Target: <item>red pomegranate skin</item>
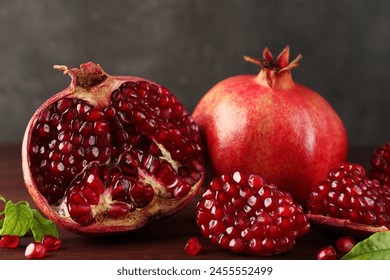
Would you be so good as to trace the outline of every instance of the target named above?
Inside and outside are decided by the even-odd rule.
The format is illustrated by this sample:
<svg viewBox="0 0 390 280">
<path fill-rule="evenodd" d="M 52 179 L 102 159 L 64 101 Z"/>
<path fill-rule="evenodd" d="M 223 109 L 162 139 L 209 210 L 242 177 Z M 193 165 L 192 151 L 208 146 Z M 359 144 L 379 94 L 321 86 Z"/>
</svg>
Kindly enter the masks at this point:
<svg viewBox="0 0 390 280">
<path fill-rule="evenodd" d="M 316 92 L 304 86 L 293 81 L 290 69 L 297 66 L 297 61 L 288 64 L 289 51 L 288 46 L 279 56 L 276 61 L 269 61 L 272 57 L 267 48 L 264 52 L 265 61 L 260 63 L 274 65 L 269 68 L 263 67 L 258 75 L 240 75 L 228 78 L 220 82 L 210 89 L 200 101 L 193 113 L 193 117 L 200 127 L 201 132 L 206 144 L 209 162 L 213 173 L 220 174 L 237 170 L 259 174 L 280 188 L 291 192 L 295 200 L 304 203 L 312 189 L 318 181 L 325 177 L 331 168 L 346 160 L 348 147 L 346 130 L 340 118 L 328 102 Z"/>
</svg>

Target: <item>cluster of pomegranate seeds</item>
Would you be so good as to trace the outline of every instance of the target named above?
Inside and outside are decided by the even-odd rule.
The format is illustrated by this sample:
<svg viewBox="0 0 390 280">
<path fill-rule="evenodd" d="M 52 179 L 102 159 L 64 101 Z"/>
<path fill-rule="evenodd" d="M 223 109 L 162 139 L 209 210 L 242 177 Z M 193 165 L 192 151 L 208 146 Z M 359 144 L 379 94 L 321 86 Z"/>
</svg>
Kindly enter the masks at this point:
<svg viewBox="0 0 390 280">
<path fill-rule="evenodd" d="M 386 185 L 390 187 L 390 143 L 388 143 L 383 146 L 376 149 L 373 157 L 371 161 L 372 167 L 370 174 L 371 178 L 376 179 L 382 183 L 380 184 Z"/>
<path fill-rule="evenodd" d="M 192 186 L 200 180 L 203 174 L 201 141 L 199 131 L 191 116 L 178 101 L 167 89 L 146 81 L 123 82 L 101 105 L 98 101 L 90 102 L 76 98 L 63 98 L 48 106 L 40 115 L 33 130 L 29 152 L 31 163 L 31 172 L 40 193 L 45 196 L 50 204 L 59 207 L 61 213 L 65 215 L 69 214 L 72 219 L 82 225 L 88 225 L 99 219 L 100 214 L 120 218 L 125 216 L 137 209 L 146 207 L 156 196 L 167 198 L 184 198 L 190 191 Z M 100 199 L 103 192 L 108 198 L 104 200 Z"/>
<path fill-rule="evenodd" d="M 322 181 L 310 195 L 307 206 L 308 214 L 327 216 L 335 218 L 349 220 L 353 222 L 369 225 L 390 227 L 390 189 L 382 187 L 377 180 L 371 180 L 367 178 L 363 167 L 359 164 L 345 163 L 330 172 L 326 180 Z"/>
<path fill-rule="evenodd" d="M 0 242 L 0 248 L 16 248 L 18 245 L 19 241 L 19 237 L 14 235 L 5 235 L 1 237 Z"/>
<path fill-rule="evenodd" d="M 199 241 L 196 237 L 192 237 L 194 238 L 190 238 L 187 242 L 184 249 L 186 254 L 191 255 L 198 255 L 202 248 L 202 246 Z"/>
<path fill-rule="evenodd" d="M 222 248 L 237 252 L 261 255 L 271 255 L 284 252 L 294 247 L 296 238 L 306 233 L 310 227 L 302 208 L 299 204 L 295 203 L 291 195 L 287 192 L 278 190 L 276 186 L 267 184 L 259 175 L 236 172 L 223 175 L 211 181 L 207 190 L 202 196 L 196 207 L 196 220 L 202 234 L 207 237 L 215 244 Z"/>
<path fill-rule="evenodd" d="M 48 199 L 49 203 L 53 204 L 63 197 L 67 186 L 72 182 L 76 175 L 83 171 L 90 161 L 94 161 L 103 163 L 110 159 L 113 151 L 110 147 L 113 139 L 109 133 L 109 125 L 106 121 L 103 113 L 92 108 L 86 102 L 76 99 L 64 98 L 49 106 L 41 115 L 38 120 L 32 137 L 30 149 L 31 169 L 40 192 Z"/>
</svg>

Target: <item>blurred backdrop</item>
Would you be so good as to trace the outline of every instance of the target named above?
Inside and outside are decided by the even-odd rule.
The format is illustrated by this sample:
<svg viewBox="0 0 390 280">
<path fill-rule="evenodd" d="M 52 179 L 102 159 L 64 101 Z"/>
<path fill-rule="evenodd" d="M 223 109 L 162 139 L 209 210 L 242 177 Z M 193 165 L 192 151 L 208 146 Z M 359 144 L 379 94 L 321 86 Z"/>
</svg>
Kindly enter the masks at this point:
<svg viewBox="0 0 390 280">
<path fill-rule="evenodd" d="M 148 78 L 171 89 L 191 112 L 204 93 L 222 79 L 242 73 L 257 74 L 258 67 L 243 61 L 242 55 L 260 57 L 264 47 L 268 46 L 276 55 L 288 44 L 294 57 L 300 52 L 303 56 L 300 67 L 292 72 L 294 79 L 320 93 L 330 102 L 345 123 L 351 145 L 380 145 L 390 140 L 390 32 L 389 1 L 365 0 L 287 0 L 283 1 L 251 0 L 119 0 L 115 1 L 79 0 L 11 0 L 0 0 L 0 143 L 21 142 L 24 130 L 31 115 L 43 101 L 69 84 L 71 79 L 52 69 L 52 64 L 63 64 L 74 68 L 85 61 L 93 61 L 102 65 L 106 72 L 118 75 L 128 74 Z"/>
</svg>

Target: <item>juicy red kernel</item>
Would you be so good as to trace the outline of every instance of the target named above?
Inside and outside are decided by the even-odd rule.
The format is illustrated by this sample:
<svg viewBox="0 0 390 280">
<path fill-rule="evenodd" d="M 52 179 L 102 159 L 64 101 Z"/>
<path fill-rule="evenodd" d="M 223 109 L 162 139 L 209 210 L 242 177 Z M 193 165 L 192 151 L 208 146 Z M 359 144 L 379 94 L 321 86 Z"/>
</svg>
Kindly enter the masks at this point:
<svg viewBox="0 0 390 280">
<path fill-rule="evenodd" d="M 312 193 L 310 194 L 307 206 L 307 210 L 309 214 L 323 215 L 335 218 L 348 219 L 354 222 L 368 225 L 379 226 L 383 225 L 390 228 L 390 214 L 385 207 L 380 207 L 388 204 L 390 200 L 390 190 L 379 185 L 365 176 L 365 172 L 363 167 L 357 164 L 349 163 L 344 163 L 334 170 L 330 171 L 326 180 L 319 183 Z"/>
<path fill-rule="evenodd" d="M 129 190 L 129 194 L 132 198 L 135 204 L 138 208 L 142 208 L 148 205 L 154 197 L 154 189 L 149 184 L 145 184 L 138 182 L 133 184 Z"/>
<path fill-rule="evenodd" d="M 264 255 L 270 255 L 282 253 L 292 248 L 295 244 L 296 238 L 303 235 L 309 230 L 310 226 L 301 206 L 294 202 L 290 194 L 279 190 L 275 186 L 267 184 L 259 175 L 247 174 L 240 172 L 235 172 L 221 175 L 210 182 L 207 190 L 203 194 L 196 207 L 196 221 L 203 235 L 214 241 L 220 247 L 234 252 Z"/>
<path fill-rule="evenodd" d="M 355 239 L 351 236 L 344 236 L 339 238 L 338 238 L 336 242 L 336 246 L 338 250 L 344 253 L 346 253 L 350 252 L 355 245 L 356 245 L 356 243 Z"/>
<path fill-rule="evenodd" d="M 19 237 L 14 235 L 3 235 L 0 240 L 0 248 L 16 248 L 18 245 L 19 241 Z"/>
<path fill-rule="evenodd" d="M 129 204 L 122 202 L 114 202 L 116 203 L 111 203 L 107 212 L 109 215 L 115 218 L 122 218 L 126 216 L 127 216 L 128 213 L 134 211 L 134 208 L 133 204 Z M 129 207 L 133 206 L 132 208 Z"/>
<path fill-rule="evenodd" d="M 184 249 L 186 254 L 191 255 L 198 255 L 202 248 L 202 246 L 198 239 L 195 237 L 191 238 L 187 241 L 187 242 Z"/>
<path fill-rule="evenodd" d="M 321 248 L 317 251 L 316 258 L 318 260 L 336 260 L 337 256 L 337 253 L 334 247 L 330 245 Z"/>
<path fill-rule="evenodd" d="M 38 242 L 32 242 L 34 243 L 30 243 L 26 248 L 25 253 L 25 257 L 29 259 L 40 259 L 44 257 L 46 253 L 46 249 L 44 245 L 42 243 Z"/>
<path fill-rule="evenodd" d="M 47 250 L 45 251 L 57 250 L 61 247 L 62 243 L 61 239 L 58 238 L 50 235 L 44 235 L 41 240 L 41 242 L 45 248 Z"/>
</svg>

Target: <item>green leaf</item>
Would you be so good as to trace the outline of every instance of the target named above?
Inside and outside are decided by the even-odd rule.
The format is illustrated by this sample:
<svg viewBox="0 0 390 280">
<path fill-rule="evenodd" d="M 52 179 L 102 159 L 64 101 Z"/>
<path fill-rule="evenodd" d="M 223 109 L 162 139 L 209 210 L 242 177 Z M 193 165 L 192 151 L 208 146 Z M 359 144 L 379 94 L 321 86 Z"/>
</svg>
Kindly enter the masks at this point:
<svg viewBox="0 0 390 280">
<path fill-rule="evenodd" d="M 29 203 L 26 201 L 20 201 L 14 204 L 19 205 L 25 205 L 29 207 L 30 207 Z"/>
<path fill-rule="evenodd" d="M 23 204 L 21 205 L 14 204 L 12 201 L 7 201 L 4 212 L 5 216 L 2 229 L 1 230 L 0 235 L 10 235 L 23 236 L 30 230 L 30 226 L 33 218 L 32 210 L 28 206 Z"/>
<path fill-rule="evenodd" d="M 41 241 L 42 237 L 45 235 L 50 235 L 58 238 L 59 236 L 56 226 L 52 221 L 45 218 L 36 210 L 32 208 L 33 218 L 31 225 L 31 230 L 35 241 Z"/>
<path fill-rule="evenodd" d="M 368 238 L 360 242 L 354 246 L 352 250 L 343 257 L 342 256 L 342 260 L 390 260 L 390 231 L 383 232 L 379 232 L 372 235 Z"/>
</svg>

